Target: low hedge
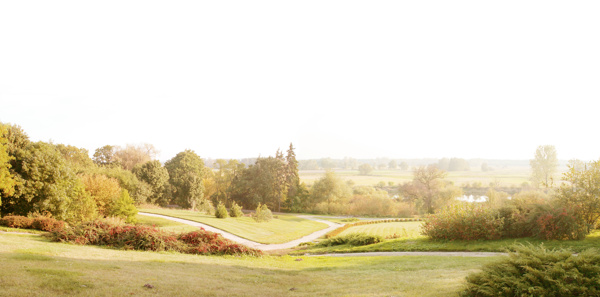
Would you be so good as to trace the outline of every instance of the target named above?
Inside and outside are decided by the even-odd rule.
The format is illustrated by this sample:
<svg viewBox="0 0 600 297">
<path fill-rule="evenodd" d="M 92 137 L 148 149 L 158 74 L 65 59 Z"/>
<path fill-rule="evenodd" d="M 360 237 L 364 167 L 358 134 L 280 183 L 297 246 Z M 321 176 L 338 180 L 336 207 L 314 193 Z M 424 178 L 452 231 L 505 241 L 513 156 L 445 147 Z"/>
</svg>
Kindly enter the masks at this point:
<svg viewBox="0 0 600 297">
<path fill-rule="evenodd" d="M 373 244 L 378 243 L 384 241 L 383 237 L 376 235 L 354 234 L 349 234 L 349 235 L 333 237 L 320 242 L 318 246 L 331 246 L 347 244 L 354 246 L 360 246 Z"/>
<path fill-rule="evenodd" d="M 65 227 L 65 222 L 48 217 L 43 216 L 39 216 L 32 218 L 27 217 L 23 216 L 6 216 L 0 219 L 0 226 L 23 229 L 34 229 L 42 231 L 52 231 L 57 229 L 61 229 Z"/>
</svg>

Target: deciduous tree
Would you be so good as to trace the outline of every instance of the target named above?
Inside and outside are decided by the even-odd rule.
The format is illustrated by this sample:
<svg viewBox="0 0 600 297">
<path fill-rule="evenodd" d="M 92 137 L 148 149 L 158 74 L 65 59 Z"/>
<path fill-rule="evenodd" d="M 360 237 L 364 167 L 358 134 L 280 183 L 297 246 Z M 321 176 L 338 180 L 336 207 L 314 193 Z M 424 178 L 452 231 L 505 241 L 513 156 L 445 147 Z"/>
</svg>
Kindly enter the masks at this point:
<svg viewBox="0 0 600 297">
<path fill-rule="evenodd" d="M 406 200 L 416 202 L 418 208 L 425 213 L 433 213 L 442 206 L 446 205 L 450 201 L 462 195 L 461 190 L 444 179 L 447 174 L 443 171 L 432 165 L 425 167 L 417 167 L 413 173 L 413 180 L 400 186 L 400 191 Z"/>
<path fill-rule="evenodd" d="M 204 196 L 203 178 L 204 164 L 202 159 L 192 150 L 186 150 L 179 153 L 173 158 L 169 160 L 165 163 L 165 167 L 168 171 L 169 175 L 169 180 L 172 187 L 172 198 L 181 206 L 195 210 L 201 204 L 203 204 Z"/>
<path fill-rule="evenodd" d="M 553 180 L 553 175 L 557 172 L 558 162 L 557 155 L 555 147 L 552 145 L 545 145 L 537 147 L 534 157 L 534 159 L 530 160 L 530 165 L 532 170 L 532 174 L 531 179 L 533 183 L 537 185 L 542 184 L 548 188 L 548 187 L 552 186 Z"/>
<path fill-rule="evenodd" d="M 558 191 L 557 196 L 560 201 L 566 205 L 573 206 L 580 216 L 584 218 L 588 226 L 588 233 L 595 227 L 600 217 L 600 161 L 584 164 L 583 168 L 579 168 L 573 164 L 568 164 L 568 171 L 563 174 L 563 179 L 567 182 L 562 184 Z"/>
</svg>

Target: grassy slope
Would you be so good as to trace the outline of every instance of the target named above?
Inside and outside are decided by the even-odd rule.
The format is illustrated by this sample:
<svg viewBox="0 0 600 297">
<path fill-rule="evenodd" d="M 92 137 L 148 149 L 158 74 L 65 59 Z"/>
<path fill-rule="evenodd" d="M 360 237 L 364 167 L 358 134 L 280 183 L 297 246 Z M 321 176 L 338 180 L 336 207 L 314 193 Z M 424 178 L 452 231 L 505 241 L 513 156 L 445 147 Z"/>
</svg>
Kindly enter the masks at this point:
<svg viewBox="0 0 600 297">
<path fill-rule="evenodd" d="M 192 226 L 185 224 L 166 219 L 155 217 L 139 215 L 136 215 L 137 222 L 142 225 L 153 226 L 165 231 L 173 232 L 178 233 L 184 233 L 193 231 L 198 230 L 198 227 Z"/>
<path fill-rule="evenodd" d="M 388 236 L 399 235 L 403 238 L 419 238 L 423 237 L 420 233 L 420 227 L 422 224 L 422 222 L 392 222 L 390 223 L 382 223 L 376 224 L 362 225 L 351 227 L 343 231 L 339 236 L 343 236 L 354 233 L 358 233 L 370 235 L 378 235 L 384 237 L 384 238 Z"/>
<path fill-rule="evenodd" d="M 278 219 L 274 219 L 269 222 L 258 223 L 249 217 L 219 219 L 212 216 L 190 211 L 184 210 L 154 209 L 140 209 L 141 212 L 156 213 L 185 219 L 203 223 L 253 241 L 267 244 L 282 243 L 288 242 L 328 227 L 326 224 L 309 220 L 303 219 L 293 215 L 278 215 Z"/>
<path fill-rule="evenodd" d="M 541 244 L 549 248 L 565 248 L 570 249 L 575 252 L 579 252 L 591 248 L 596 248 L 600 247 L 600 230 L 596 230 L 586 237 L 586 239 L 579 241 L 540 240 L 532 238 L 510 239 L 486 241 L 432 241 L 425 237 L 417 238 L 405 238 L 389 240 L 381 243 L 365 246 L 356 246 L 343 245 L 327 247 L 311 246 L 294 251 L 295 254 L 314 253 L 331 253 L 385 251 L 478 251 L 501 252 L 511 245 L 520 243 L 523 244 L 531 243 L 536 245 Z"/>
<path fill-rule="evenodd" d="M 296 257 L 278 257 L 266 256 L 262 258 L 201 256 L 179 254 L 113 250 L 108 248 L 52 243 L 40 236 L 0 234 L 0 296 L 217 296 L 444 296 L 453 296 L 461 287 L 467 274 L 479 270 L 482 264 L 491 262 L 495 258 L 427 257 L 351 257 L 347 258 L 301 257 L 304 261 L 296 261 Z M 146 283 L 153 285 L 153 289 L 143 288 Z"/>
</svg>

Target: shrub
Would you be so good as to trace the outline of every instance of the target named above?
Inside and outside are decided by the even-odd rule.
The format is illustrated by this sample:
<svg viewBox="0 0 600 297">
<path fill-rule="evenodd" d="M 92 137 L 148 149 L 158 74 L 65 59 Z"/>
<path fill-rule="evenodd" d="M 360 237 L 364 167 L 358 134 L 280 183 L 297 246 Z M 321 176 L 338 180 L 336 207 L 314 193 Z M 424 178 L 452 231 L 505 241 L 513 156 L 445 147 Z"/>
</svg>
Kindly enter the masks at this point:
<svg viewBox="0 0 600 297">
<path fill-rule="evenodd" d="M 111 216 L 120 217 L 126 220 L 127 223 L 136 223 L 136 216 L 138 212 L 137 208 L 135 207 L 133 199 L 130 196 L 127 190 L 123 189 L 120 193 L 120 196 L 110 205 L 110 209 L 109 213 Z"/>
<path fill-rule="evenodd" d="M 215 214 L 216 218 L 228 218 L 229 216 L 228 212 L 225 206 L 220 202 L 219 202 L 215 211 Z"/>
<path fill-rule="evenodd" d="M 33 224 L 33 219 L 31 218 L 26 217 L 22 216 L 6 216 L 0 219 L 0 225 L 12 228 L 16 228 L 27 229 L 31 228 L 32 222 Z"/>
<path fill-rule="evenodd" d="M 43 231 L 50 231 L 59 230 L 65 228 L 65 223 L 64 221 L 60 221 L 50 217 L 40 216 L 36 216 L 32 221 L 31 228 Z"/>
<path fill-rule="evenodd" d="M 50 232 L 47 235 L 51 240 L 86 245 L 104 245 L 122 249 L 133 250 L 158 251 L 172 251 L 195 254 L 233 254 L 260 255 L 261 252 L 230 241 L 218 234 L 200 229 L 200 230 L 178 235 L 170 232 L 166 232 L 153 227 L 126 224 L 118 220 L 98 220 L 88 222 L 69 228 L 64 228 Z"/>
<path fill-rule="evenodd" d="M 587 224 L 584 218 L 576 214 L 578 213 L 571 208 L 557 206 L 553 207 L 549 207 L 537 213 L 535 217 L 536 226 L 534 235 L 539 238 L 549 240 L 553 239 L 558 240 L 580 240 L 584 239 L 588 232 Z"/>
<path fill-rule="evenodd" d="M 478 273 L 472 274 L 467 277 L 467 286 L 460 296 L 591 296 L 600 296 L 600 255 L 597 250 L 591 249 L 574 256 L 569 250 L 547 250 L 543 246 L 513 246 L 513 252 L 499 261 L 484 266 L 483 271 Z"/>
<path fill-rule="evenodd" d="M 504 223 L 504 219 L 499 217 L 497 212 L 482 205 L 478 205 L 467 203 L 455 203 L 444 208 L 436 214 L 427 217 L 422 227 L 422 234 L 430 237 L 435 240 L 475 240 L 482 239 L 491 240 L 501 238 Z"/>
<path fill-rule="evenodd" d="M 230 216 L 233 217 L 241 217 L 245 214 L 243 214 L 241 206 L 240 206 L 234 201 L 231 206 L 230 212 Z"/>
<path fill-rule="evenodd" d="M 377 243 L 384 241 L 383 237 L 376 235 L 370 235 L 354 233 L 348 235 L 342 236 L 338 236 L 327 239 L 319 243 L 320 246 L 330 246 L 347 244 L 355 246 L 360 246 L 372 244 Z"/>
<path fill-rule="evenodd" d="M 256 209 L 256 212 L 252 215 L 253 219 L 257 222 L 267 222 L 273 219 L 273 217 L 272 213 L 268 208 L 266 204 L 262 204 L 262 205 L 259 203 Z"/>
</svg>

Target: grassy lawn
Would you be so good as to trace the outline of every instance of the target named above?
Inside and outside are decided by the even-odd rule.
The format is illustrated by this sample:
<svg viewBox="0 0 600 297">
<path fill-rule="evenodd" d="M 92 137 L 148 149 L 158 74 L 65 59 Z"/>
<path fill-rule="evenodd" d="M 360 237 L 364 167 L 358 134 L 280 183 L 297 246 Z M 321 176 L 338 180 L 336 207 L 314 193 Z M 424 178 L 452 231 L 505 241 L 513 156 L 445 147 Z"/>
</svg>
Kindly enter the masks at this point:
<svg viewBox="0 0 600 297">
<path fill-rule="evenodd" d="M 283 214 L 278 215 L 278 218 L 267 222 L 257 223 L 250 217 L 219 219 L 213 216 L 185 210 L 157 209 L 140 209 L 141 212 L 145 212 L 165 215 L 189 220 L 203 223 L 253 241 L 266 244 L 285 243 L 297 239 L 314 232 L 328 227 L 326 224 L 305 219 L 293 215 Z"/>
<path fill-rule="evenodd" d="M 342 245 L 327 247 L 311 246 L 293 251 L 292 254 L 315 253 L 313 254 L 332 253 L 363 252 L 382 251 L 472 251 L 503 252 L 508 247 L 514 244 L 527 244 L 529 243 L 537 245 L 542 244 L 546 247 L 551 248 L 566 248 L 570 249 L 574 252 L 579 252 L 591 248 L 600 248 L 600 230 L 596 230 L 586 237 L 586 239 L 579 241 L 573 240 L 569 241 L 547 240 L 541 240 L 533 238 L 508 239 L 488 241 L 433 241 L 425 237 L 413 238 L 404 238 L 388 240 L 381 243 L 364 246 L 358 246 Z"/>
<path fill-rule="evenodd" d="M 199 229 L 196 227 L 181 223 L 166 219 L 155 217 L 139 215 L 135 215 L 139 225 L 153 226 L 165 231 L 173 232 L 178 233 L 184 233 L 194 231 Z"/>
<path fill-rule="evenodd" d="M 358 233 L 369 235 L 377 235 L 381 236 L 385 238 L 389 236 L 394 236 L 402 238 L 418 238 L 425 237 L 420 234 L 420 227 L 423 222 L 392 222 L 388 223 L 384 223 L 374 224 L 355 226 L 348 228 L 338 235 L 340 236 L 344 236 L 349 234 Z"/>
<path fill-rule="evenodd" d="M 2 266 L 0 273 L 0 296 L 231 296 L 454 296 L 463 287 L 465 275 L 498 258 L 428 257 L 350 257 L 346 258 L 271 256 L 257 258 L 247 257 L 225 257 L 115 250 L 90 246 L 82 246 L 48 242 L 44 237 L 25 235 L 0 234 L 0 259 Z M 145 284 L 153 285 L 153 289 L 145 288 Z"/>
</svg>

